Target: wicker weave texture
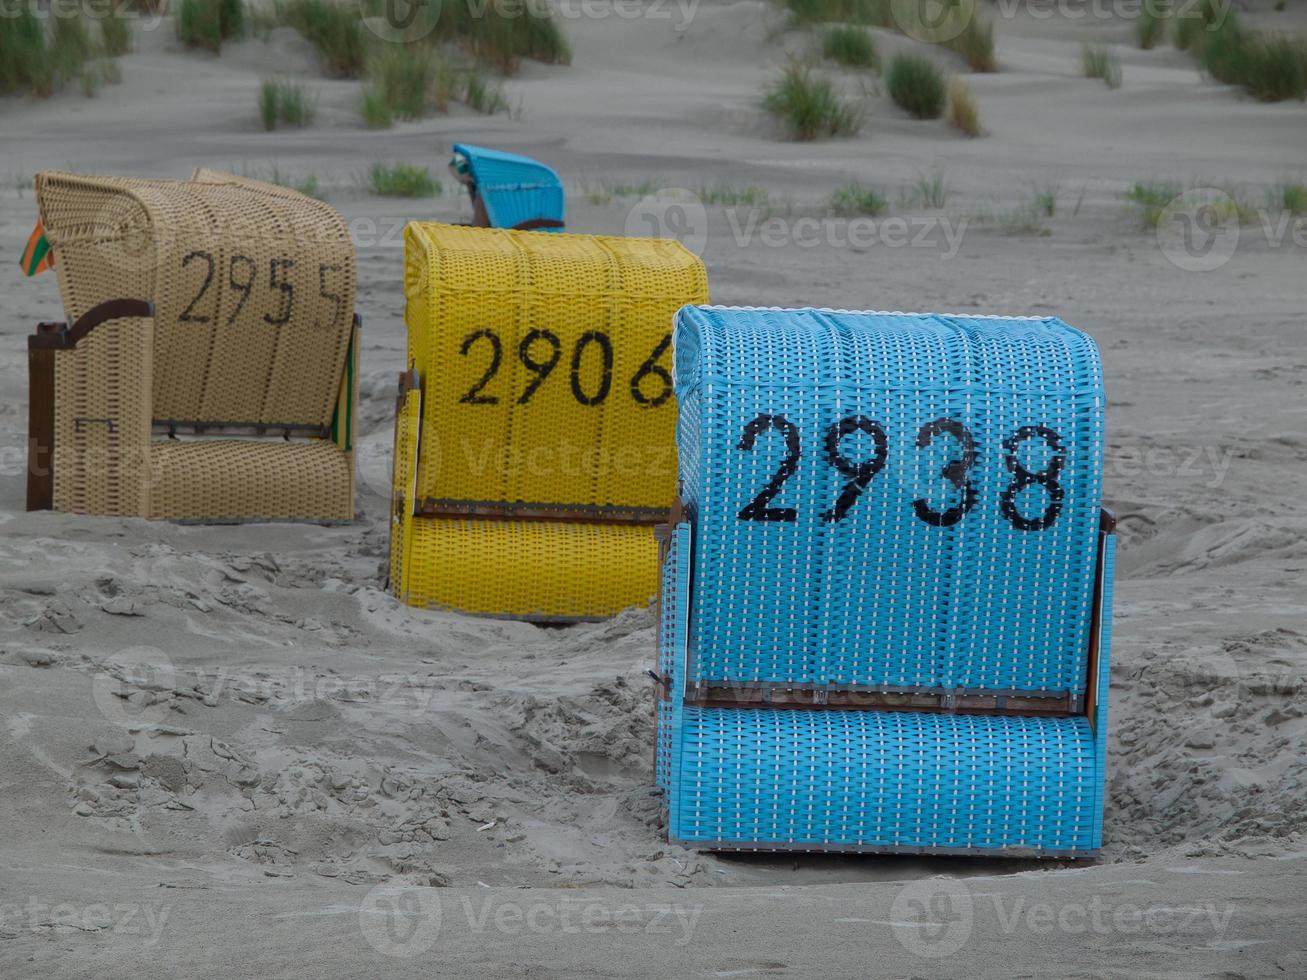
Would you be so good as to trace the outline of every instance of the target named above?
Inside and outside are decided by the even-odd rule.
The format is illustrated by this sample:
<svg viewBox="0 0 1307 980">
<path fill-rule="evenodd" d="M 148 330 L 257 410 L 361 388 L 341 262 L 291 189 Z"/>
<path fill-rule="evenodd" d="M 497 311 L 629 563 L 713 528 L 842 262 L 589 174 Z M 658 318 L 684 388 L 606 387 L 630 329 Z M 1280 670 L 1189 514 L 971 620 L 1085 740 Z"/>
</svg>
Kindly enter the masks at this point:
<svg viewBox="0 0 1307 980">
<path fill-rule="evenodd" d="M 406 275 L 409 357 L 429 388 L 423 407 L 422 455 L 418 473 L 418 499 L 576 507 L 669 507 L 675 492 L 674 428 L 676 408 L 670 385 L 672 315 L 683 304 L 704 301 L 708 287 L 703 264 L 677 242 L 523 232 L 413 223 L 406 230 Z"/>
<path fill-rule="evenodd" d="M 607 618 L 628 607 L 647 605 L 658 590 L 658 548 L 650 528 L 641 526 L 533 521 L 415 519 L 412 524 L 406 576 L 397 591 L 403 601 L 416 606 L 455 609 L 476 614 L 544 620 L 578 620 Z"/>
<path fill-rule="evenodd" d="M 1093 852 L 1097 847 L 1101 765 L 1087 719 L 944 715 L 904 711 L 774 710 L 686 707 L 681 724 L 676 791 L 671 802 L 668 836 L 677 841 L 724 847 L 829 847 L 851 849 L 1029 848 L 1057 852 Z"/>
<path fill-rule="evenodd" d="M 259 520 L 285 520 L 350 521 L 353 517 L 352 504 L 353 458 L 326 440 L 300 443 L 262 442 L 243 440 L 158 441 L 150 449 L 152 484 L 147 518 L 215 522 Z"/>
<path fill-rule="evenodd" d="M 528 157 L 465 144 L 454 144 L 453 150 L 467 157 L 477 189 L 483 201 L 492 226 L 498 228 L 512 228 L 524 222 L 541 219 L 564 220 L 565 197 L 562 183 L 552 169 Z"/>
<path fill-rule="evenodd" d="M 1099 641 L 1097 671 L 1097 695 L 1094 712 L 1095 749 L 1097 768 L 1097 783 L 1093 814 L 1095 823 L 1094 838 L 1097 843 L 1101 844 L 1106 782 L 1107 732 L 1109 721 L 1109 702 L 1115 551 L 1116 542 L 1115 535 L 1108 535 L 1104 541 L 1103 562 L 1103 589 L 1099 623 Z"/>
<path fill-rule="evenodd" d="M 691 537 L 689 524 L 681 523 L 672 528 L 669 547 L 662 564 L 658 628 L 658 673 L 666 680 L 670 697 L 658 700 L 656 723 L 656 782 L 660 788 L 669 793 L 674 745 L 674 704 L 680 693 L 677 685 L 678 663 L 684 658 L 687 627 L 685 619 L 688 611 Z"/>
<path fill-rule="evenodd" d="M 675 337 L 679 456 L 684 496 L 696 515 L 694 622 L 690 661 L 691 680 L 911 689 L 1084 694 L 1101 484 L 1104 397 L 1098 352 L 1091 339 L 1058 320 L 705 307 L 681 311 Z"/>
<path fill-rule="evenodd" d="M 150 354 L 153 323 L 147 318 L 125 318 L 107 322 L 83 339 L 75 350 L 59 351 L 55 358 L 55 446 L 53 468 L 55 509 L 73 513 L 115 516 L 144 516 L 149 510 L 152 365 Z"/>
<path fill-rule="evenodd" d="M 185 422 L 329 425 L 335 404 L 351 332 L 356 286 L 354 252 L 344 221 L 332 207 L 281 187 L 200 170 L 191 181 L 146 180 L 46 172 L 35 177 L 40 216 L 56 256 L 56 268 L 67 315 L 71 321 L 102 301 L 127 296 L 153 301 L 156 310 L 153 418 Z"/>
<path fill-rule="evenodd" d="M 922 851 L 962 849 L 1029 850 L 1044 854 L 1090 856 L 1101 847 L 1106 754 L 1114 553 L 1112 536 L 1105 538 L 1095 705 L 1090 718 L 960 715 L 905 711 L 707 707 L 686 702 L 683 670 L 692 555 L 689 523 L 676 526 L 663 566 L 659 632 L 659 670 L 671 680 L 671 699 L 659 702 L 655 780 L 667 795 L 670 839 L 705 848 Z"/>
</svg>

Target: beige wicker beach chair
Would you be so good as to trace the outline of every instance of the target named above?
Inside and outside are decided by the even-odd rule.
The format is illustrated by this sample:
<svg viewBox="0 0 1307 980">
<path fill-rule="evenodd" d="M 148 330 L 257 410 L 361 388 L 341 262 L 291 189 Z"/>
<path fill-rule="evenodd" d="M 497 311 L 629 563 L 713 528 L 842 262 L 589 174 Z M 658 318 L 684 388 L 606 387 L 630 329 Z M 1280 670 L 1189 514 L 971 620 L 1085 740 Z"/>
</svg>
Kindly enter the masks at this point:
<svg viewBox="0 0 1307 980">
<path fill-rule="evenodd" d="M 356 288 L 354 251 L 344 222 L 333 208 L 291 190 L 201 169 L 189 181 L 142 180 L 45 172 L 35 178 L 40 217 L 53 251 L 65 312 L 72 325 L 42 324 L 28 342 L 31 383 L 28 508 L 187 521 L 307 520 L 323 523 L 354 518 L 354 436 L 359 320 L 353 312 Z"/>
</svg>

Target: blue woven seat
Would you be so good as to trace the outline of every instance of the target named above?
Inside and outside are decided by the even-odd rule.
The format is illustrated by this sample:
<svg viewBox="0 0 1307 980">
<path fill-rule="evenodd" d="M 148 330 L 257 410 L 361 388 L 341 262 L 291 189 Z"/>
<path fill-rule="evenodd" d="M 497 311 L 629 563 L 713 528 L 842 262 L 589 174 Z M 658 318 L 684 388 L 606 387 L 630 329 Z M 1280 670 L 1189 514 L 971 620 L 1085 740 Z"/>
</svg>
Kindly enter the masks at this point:
<svg viewBox="0 0 1307 980">
<path fill-rule="evenodd" d="M 480 200 L 490 227 L 526 230 L 561 231 L 564 226 L 565 195 L 562 184 L 555 172 L 547 166 L 523 156 L 466 144 L 455 144 L 452 150 L 466 160 L 475 200 Z"/>
<path fill-rule="evenodd" d="M 680 471 L 686 519 L 673 527 L 663 568 L 659 666 L 666 692 L 659 705 L 658 782 L 668 795 L 670 838 L 703 847 L 987 851 L 1087 856 L 1100 847 L 1112 545 L 1100 513 L 1104 397 L 1098 351 L 1089 337 L 1054 318 L 1007 318 L 687 307 L 679 313 L 674 337 Z"/>
</svg>

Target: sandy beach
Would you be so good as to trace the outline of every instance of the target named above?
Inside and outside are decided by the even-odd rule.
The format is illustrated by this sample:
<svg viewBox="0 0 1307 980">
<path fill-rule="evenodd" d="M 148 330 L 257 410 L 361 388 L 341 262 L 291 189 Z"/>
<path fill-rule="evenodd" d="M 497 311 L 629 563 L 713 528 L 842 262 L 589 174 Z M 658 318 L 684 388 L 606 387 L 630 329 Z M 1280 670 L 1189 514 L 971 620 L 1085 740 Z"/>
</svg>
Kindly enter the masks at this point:
<svg viewBox="0 0 1307 980">
<path fill-rule="evenodd" d="M 484 116 L 461 107 L 377 133 L 358 118 L 358 81 L 323 79 L 309 44 L 287 27 L 225 46 L 221 58 L 181 48 L 167 19 L 153 31 L 140 21 L 120 81 L 98 93 L 0 99 L 0 634 L 0 977 L 785 976 L 1293 977 L 1307 975 L 1307 329 L 1307 218 L 1266 213 L 1243 224 L 1220 266 L 1200 271 L 1128 209 L 1124 195 L 1135 182 L 1161 179 L 1242 194 L 1256 206 L 1279 181 L 1307 179 L 1307 104 L 1256 102 L 1201 76 L 1184 52 L 1136 49 L 1125 18 L 995 15 L 1000 72 L 969 75 L 987 135 L 967 140 L 941 121 L 917 122 L 877 96 L 859 136 L 804 144 L 780 138 L 758 98 L 787 55 L 813 42 L 760 0 L 649 8 L 632 18 L 599 1 L 562 9 L 572 65 L 525 64 L 504 86 L 513 113 Z M 402 228 L 408 220 L 468 220 L 471 208 L 443 172 L 453 141 L 506 148 L 548 162 L 567 181 L 569 231 L 609 234 L 679 234 L 705 259 L 714 303 L 1059 316 L 1098 340 L 1109 394 L 1105 502 L 1120 518 L 1103 859 L 1093 866 L 973 859 L 698 854 L 669 844 L 652 772 L 654 613 L 634 608 L 607 622 L 554 629 L 406 608 L 384 590 L 395 377 L 405 360 Z M 62 313 L 55 276 L 24 277 L 17 260 L 36 216 L 30 177 L 42 168 L 184 179 L 197 165 L 316 185 L 348 222 L 358 250 L 362 351 L 358 522 L 350 525 L 198 526 L 25 511 L 28 332 Z M 318 118 L 308 128 L 263 132 L 255 97 L 270 65 L 316 90 Z M 441 197 L 412 200 L 372 197 L 359 176 L 376 160 L 418 162 L 446 180 Z M 828 214 L 829 195 L 854 179 L 890 199 L 886 214 L 854 223 Z M 1116 91 L 1078 72 L 1083 42 L 1118 44 L 1125 83 Z M 1307 8 L 1256 3 L 1246 17 L 1282 29 L 1307 30 Z M 915 929 L 904 910 L 944 900 L 957 912 L 939 932 Z M 943 207 L 927 206 L 913 188 L 931 174 L 947 185 Z M 876 29 L 883 58 L 914 41 Z M 1052 191 L 1056 213 L 1030 216 L 1031 198 Z M 742 188 L 764 188 L 746 204 L 717 203 Z"/>
</svg>

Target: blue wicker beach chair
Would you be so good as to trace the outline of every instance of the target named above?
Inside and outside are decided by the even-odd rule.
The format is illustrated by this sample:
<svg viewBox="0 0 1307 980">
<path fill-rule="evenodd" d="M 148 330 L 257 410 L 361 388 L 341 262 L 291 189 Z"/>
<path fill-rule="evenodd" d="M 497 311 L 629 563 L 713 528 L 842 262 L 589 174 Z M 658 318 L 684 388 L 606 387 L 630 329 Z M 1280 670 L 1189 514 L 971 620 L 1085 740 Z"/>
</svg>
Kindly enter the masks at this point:
<svg viewBox="0 0 1307 980">
<path fill-rule="evenodd" d="M 561 182 L 555 172 L 541 163 L 519 155 L 465 144 L 455 144 L 450 169 L 454 176 L 469 189 L 473 202 L 475 218 L 473 225 L 521 230 L 561 231 L 564 227 L 565 196 Z"/>
<path fill-rule="evenodd" d="M 674 335 L 681 503 L 664 538 L 660 615 L 657 780 L 668 796 L 670 839 L 700 849 L 899 851 L 1089 857 L 1101 847 L 1113 543 L 1111 519 L 1100 509 L 1104 398 L 1098 351 L 1090 338 L 1056 319 L 688 307 L 679 312 Z"/>
</svg>

